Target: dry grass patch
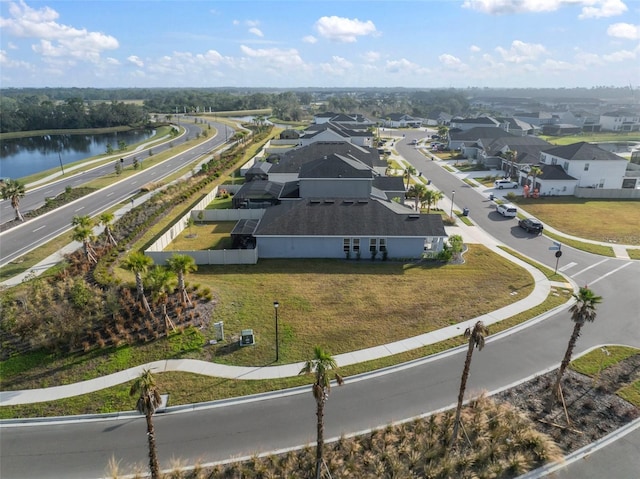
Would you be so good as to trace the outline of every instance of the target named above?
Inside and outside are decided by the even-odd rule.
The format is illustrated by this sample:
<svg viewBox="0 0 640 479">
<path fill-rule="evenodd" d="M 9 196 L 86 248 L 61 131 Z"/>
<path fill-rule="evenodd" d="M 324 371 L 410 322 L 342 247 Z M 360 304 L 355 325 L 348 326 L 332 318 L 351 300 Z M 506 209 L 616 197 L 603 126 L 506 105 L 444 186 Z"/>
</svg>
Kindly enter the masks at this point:
<svg viewBox="0 0 640 479">
<path fill-rule="evenodd" d="M 636 245 L 640 244 L 640 231 L 637 227 L 640 223 L 640 202 L 636 200 L 597 200 L 574 198 L 551 197 L 542 199 L 529 199 L 519 198 L 518 203 L 522 208 L 542 221 L 567 234 L 597 241 Z M 598 228 L 593 227 L 594 218 L 597 218 Z"/>
<path fill-rule="evenodd" d="M 192 226 L 187 228 L 174 240 L 169 245 L 165 250 L 186 251 L 193 251 L 213 249 L 214 250 L 229 249 L 233 246 L 230 234 L 236 224 L 235 220 L 230 222 L 204 223 L 197 223 Z"/>
</svg>

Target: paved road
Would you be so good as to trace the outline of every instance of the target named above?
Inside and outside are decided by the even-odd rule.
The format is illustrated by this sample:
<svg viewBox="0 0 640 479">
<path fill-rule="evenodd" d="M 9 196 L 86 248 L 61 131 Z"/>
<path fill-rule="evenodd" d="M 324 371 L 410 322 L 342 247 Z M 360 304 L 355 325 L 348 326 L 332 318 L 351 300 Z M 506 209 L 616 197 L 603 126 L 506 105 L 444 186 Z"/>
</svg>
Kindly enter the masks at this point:
<svg viewBox="0 0 640 479">
<path fill-rule="evenodd" d="M 74 215 L 88 215 L 92 217 L 121 202 L 129 199 L 139 192 L 142 185 L 151 182 L 156 182 L 182 168 L 188 163 L 220 146 L 224 141 L 224 125 L 215 125 L 221 129 L 216 136 L 153 167 L 145 168 L 138 173 L 119 182 L 44 215 L 29 220 L 0 234 L 1 247 L 0 256 L 0 266 L 5 265 L 50 240 L 71 229 L 71 221 Z M 29 192 L 21 203 L 23 212 L 44 204 L 44 197 L 55 196 L 55 191 L 64 191 L 65 187 L 70 185 L 76 187 L 98 177 L 113 173 L 113 165 L 109 164 L 84 173 L 79 173 Z M 187 128 L 189 136 L 193 138 L 200 127 L 186 121 L 183 125 Z M 8 207 L 5 201 L 2 205 L 3 211 Z M 159 151 L 161 147 L 154 147 L 154 151 Z M 168 143 L 164 148 L 169 148 Z"/>
<path fill-rule="evenodd" d="M 202 463 L 312 442 L 315 437 L 315 403 L 307 387 L 286 396 L 251 402 L 220 402 L 211 407 L 175 414 L 158 415 L 155 420 L 159 452 L 163 467 L 169 467 L 171 457 Z M 0 443 L 0 476 L 4 479 L 35 477 L 86 478 L 102 476 L 110 457 L 121 459 L 123 468 L 133 464 L 145 465 L 147 449 L 144 418 L 129 416 L 115 419 L 63 424 L 42 424 L 26 427 L 3 427 Z M 326 410 L 326 437 L 367 429 L 453 405 L 456 397 L 464 353 L 462 348 L 427 360 L 416 361 L 409 367 L 352 378 L 344 387 L 333 389 Z M 566 248 L 566 272 L 580 282 L 588 284 L 605 298 L 595 323 L 586 326 L 576 349 L 576 353 L 602 343 L 622 343 L 640 347 L 638 279 L 640 275 L 640 263 L 600 257 Z M 483 351 L 475 356 L 467 391 L 471 393 L 502 388 L 545 369 L 558 366 L 573 326 L 566 312 L 561 312 L 513 335 L 491 338 Z M 477 217 L 473 206 L 472 219 L 487 223 L 492 234 L 514 248 L 546 264 L 555 263 L 549 256 L 548 239 L 519 237 L 507 222 L 491 220 L 489 211 Z M 471 188 L 463 190 L 458 180 L 416 156 L 419 167 L 443 189 L 460 187 L 461 194 L 455 196 L 468 205 L 483 205 L 484 197 Z M 455 300 L 471 302 L 475 299 L 462 297 Z"/>
</svg>

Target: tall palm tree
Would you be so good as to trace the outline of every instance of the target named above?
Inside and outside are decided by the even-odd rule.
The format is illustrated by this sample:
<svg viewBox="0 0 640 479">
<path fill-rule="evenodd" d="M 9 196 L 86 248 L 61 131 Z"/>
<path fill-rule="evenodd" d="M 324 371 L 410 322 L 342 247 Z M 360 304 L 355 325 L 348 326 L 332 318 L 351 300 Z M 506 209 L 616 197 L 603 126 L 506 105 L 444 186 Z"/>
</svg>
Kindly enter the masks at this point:
<svg viewBox="0 0 640 479">
<path fill-rule="evenodd" d="M 537 177 L 543 172 L 541 168 L 537 166 L 532 166 L 530 169 L 529 173 L 532 177 L 531 189 L 534 190 L 535 188 L 535 182 Z"/>
<path fill-rule="evenodd" d="M 515 150 L 507 150 L 504 154 L 505 159 L 509 162 L 509 175 L 512 179 L 515 175 L 515 164 L 517 157 L 517 151 Z"/>
<path fill-rule="evenodd" d="M 176 274 L 172 271 L 160 266 L 156 266 L 149 271 L 145 277 L 144 280 L 145 285 L 151 292 L 153 300 L 161 305 L 166 331 L 170 327 L 175 331 L 175 325 L 167 313 L 167 300 L 169 292 L 174 290 L 177 280 Z"/>
<path fill-rule="evenodd" d="M 114 214 L 110 212 L 105 212 L 100 215 L 98 219 L 100 225 L 104 226 L 105 241 L 107 245 L 117 246 L 117 242 L 113 236 L 111 226 L 114 220 Z"/>
<path fill-rule="evenodd" d="M 180 292 L 182 301 L 186 302 L 190 307 L 192 305 L 190 298 L 186 289 L 185 280 L 185 275 L 189 273 L 197 270 L 197 265 L 192 257 L 188 255 L 178 254 L 174 254 L 166 260 L 168 266 L 170 270 L 177 274 L 178 278 L 178 288 Z"/>
<path fill-rule="evenodd" d="M 97 263 L 97 259 L 95 255 L 95 252 L 91 244 L 91 243 L 95 238 L 93 231 L 91 227 L 80 225 L 74 227 L 72 234 L 72 240 L 80 242 L 83 244 L 83 248 L 86 258 L 89 263 Z"/>
<path fill-rule="evenodd" d="M 415 207 L 416 211 L 419 211 L 419 206 L 425 197 L 427 193 L 427 189 L 424 185 L 420 183 L 416 183 L 409 188 L 407 192 L 407 198 L 413 198 L 415 203 Z"/>
<path fill-rule="evenodd" d="M 427 205 L 427 214 L 429 214 L 431 207 L 436 205 L 444 196 L 442 192 L 435 190 L 427 189 L 423 198 L 423 203 Z"/>
<path fill-rule="evenodd" d="M 122 267 L 135 273 L 137 294 L 138 299 L 141 299 L 142 303 L 149 314 L 151 314 L 151 309 L 144 294 L 143 274 L 147 272 L 149 268 L 153 263 L 153 259 L 147 256 L 142 252 L 133 252 L 122 262 Z"/>
<path fill-rule="evenodd" d="M 483 349 L 485 342 L 485 338 L 488 334 L 488 329 L 481 320 L 475 323 L 473 328 L 468 327 L 464 333 L 464 337 L 468 339 L 468 348 L 464 365 L 458 397 L 454 426 L 451 442 L 452 449 L 455 447 L 457 439 L 461 412 L 467 380 L 469 374 L 473 351 L 476 346 L 479 351 Z"/>
<path fill-rule="evenodd" d="M 566 369 L 570 362 L 574 348 L 582 328 L 586 322 L 593 322 L 596 318 L 596 305 L 602 302 L 602 297 L 596 295 L 586 286 L 579 288 L 579 292 L 572 295 L 576 301 L 569 310 L 571 314 L 571 319 L 574 323 L 573 331 L 568 343 L 567 348 L 558 373 L 552 392 L 553 396 L 558 400 L 561 400 L 561 380 Z"/>
<path fill-rule="evenodd" d="M 11 200 L 11 205 L 15 212 L 15 219 L 19 221 L 25 221 L 19 209 L 20 199 L 26 195 L 25 185 L 17 180 L 10 179 L 3 182 L 0 190 L 3 200 Z"/>
<path fill-rule="evenodd" d="M 156 384 L 155 379 L 150 370 L 145 369 L 132 385 L 129 393 L 131 397 L 138 395 L 136 408 L 140 413 L 145 415 L 147 427 L 147 435 L 149 451 L 149 465 L 152 479 L 159 479 L 160 475 L 155 438 L 155 433 L 152 416 L 161 403 L 161 396 Z"/>
<path fill-rule="evenodd" d="M 311 373 L 315 374 L 315 379 L 312 388 L 312 392 L 317 404 L 317 436 L 316 459 L 316 479 L 320 479 L 323 461 L 324 429 L 324 406 L 330 392 L 330 372 L 334 371 L 336 380 L 339 386 L 345 382 L 337 371 L 337 364 L 335 360 L 329 353 L 317 345 L 314 349 L 314 357 L 306 361 L 302 369 L 299 374 L 307 374 Z"/>
<path fill-rule="evenodd" d="M 403 175 L 406 180 L 406 188 L 408 191 L 411 178 L 411 176 L 416 174 L 416 169 L 412 165 L 408 165 L 405 169 Z"/>
</svg>

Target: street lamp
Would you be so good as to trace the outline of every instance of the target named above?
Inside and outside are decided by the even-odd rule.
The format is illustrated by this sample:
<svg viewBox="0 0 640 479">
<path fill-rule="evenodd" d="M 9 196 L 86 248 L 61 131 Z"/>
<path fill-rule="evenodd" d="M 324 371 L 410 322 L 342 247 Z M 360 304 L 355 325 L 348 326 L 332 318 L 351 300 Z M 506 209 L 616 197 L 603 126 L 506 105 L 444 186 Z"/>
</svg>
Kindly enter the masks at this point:
<svg viewBox="0 0 640 479">
<path fill-rule="evenodd" d="M 278 301 L 274 301 L 273 306 L 274 304 L 275 316 L 275 330 L 276 352 L 276 362 L 278 362 L 279 358 L 279 349 L 278 328 L 278 313 L 279 303 Z"/>
<path fill-rule="evenodd" d="M 451 206 L 450 217 L 453 218 L 453 208 L 454 204 L 455 190 L 452 190 Z"/>
</svg>

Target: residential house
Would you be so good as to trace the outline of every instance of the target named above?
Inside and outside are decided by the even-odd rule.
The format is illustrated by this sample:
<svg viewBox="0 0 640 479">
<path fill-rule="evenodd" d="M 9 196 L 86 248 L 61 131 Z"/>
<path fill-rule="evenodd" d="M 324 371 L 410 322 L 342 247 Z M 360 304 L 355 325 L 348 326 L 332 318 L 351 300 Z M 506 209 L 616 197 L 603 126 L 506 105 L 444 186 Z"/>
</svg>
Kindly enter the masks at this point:
<svg viewBox="0 0 640 479">
<path fill-rule="evenodd" d="M 373 146 L 373 133 L 368 130 L 358 130 L 350 129 L 335 123 L 328 122 L 317 125 L 312 125 L 305 130 L 304 134 L 299 137 L 299 145 L 306 146 L 312 143 L 320 141 L 346 141 L 354 144 L 354 145 L 370 147 Z"/>
<path fill-rule="evenodd" d="M 600 124 L 603 131 L 627 132 L 640 131 L 640 113 L 621 110 L 616 111 L 608 112 L 600 115 Z"/>
<path fill-rule="evenodd" d="M 540 162 L 537 166 L 541 168 L 543 173 L 537 176 L 531 189 L 537 189 L 540 195 L 574 195 L 576 188 L 593 188 L 614 190 L 623 188 L 628 164 L 627 160 L 587 142 L 580 142 L 569 145 L 553 147 L 540 152 Z M 528 172 L 524 171 L 520 173 L 522 184 L 531 184 L 532 178 Z"/>
<path fill-rule="evenodd" d="M 500 122 L 494 118 L 486 116 L 483 116 L 475 118 L 452 119 L 450 122 L 450 128 L 459 130 L 463 131 L 467 131 L 476 128 L 485 128 L 489 127 L 500 128 L 501 124 Z"/>
<path fill-rule="evenodd" d="M 422 126 L 422 120 L 411 116 L 407 114 L 397 113 L 389 113 L 383 120 L 383 126 L 391 128 L 417 128 Z"/>
</svg>

